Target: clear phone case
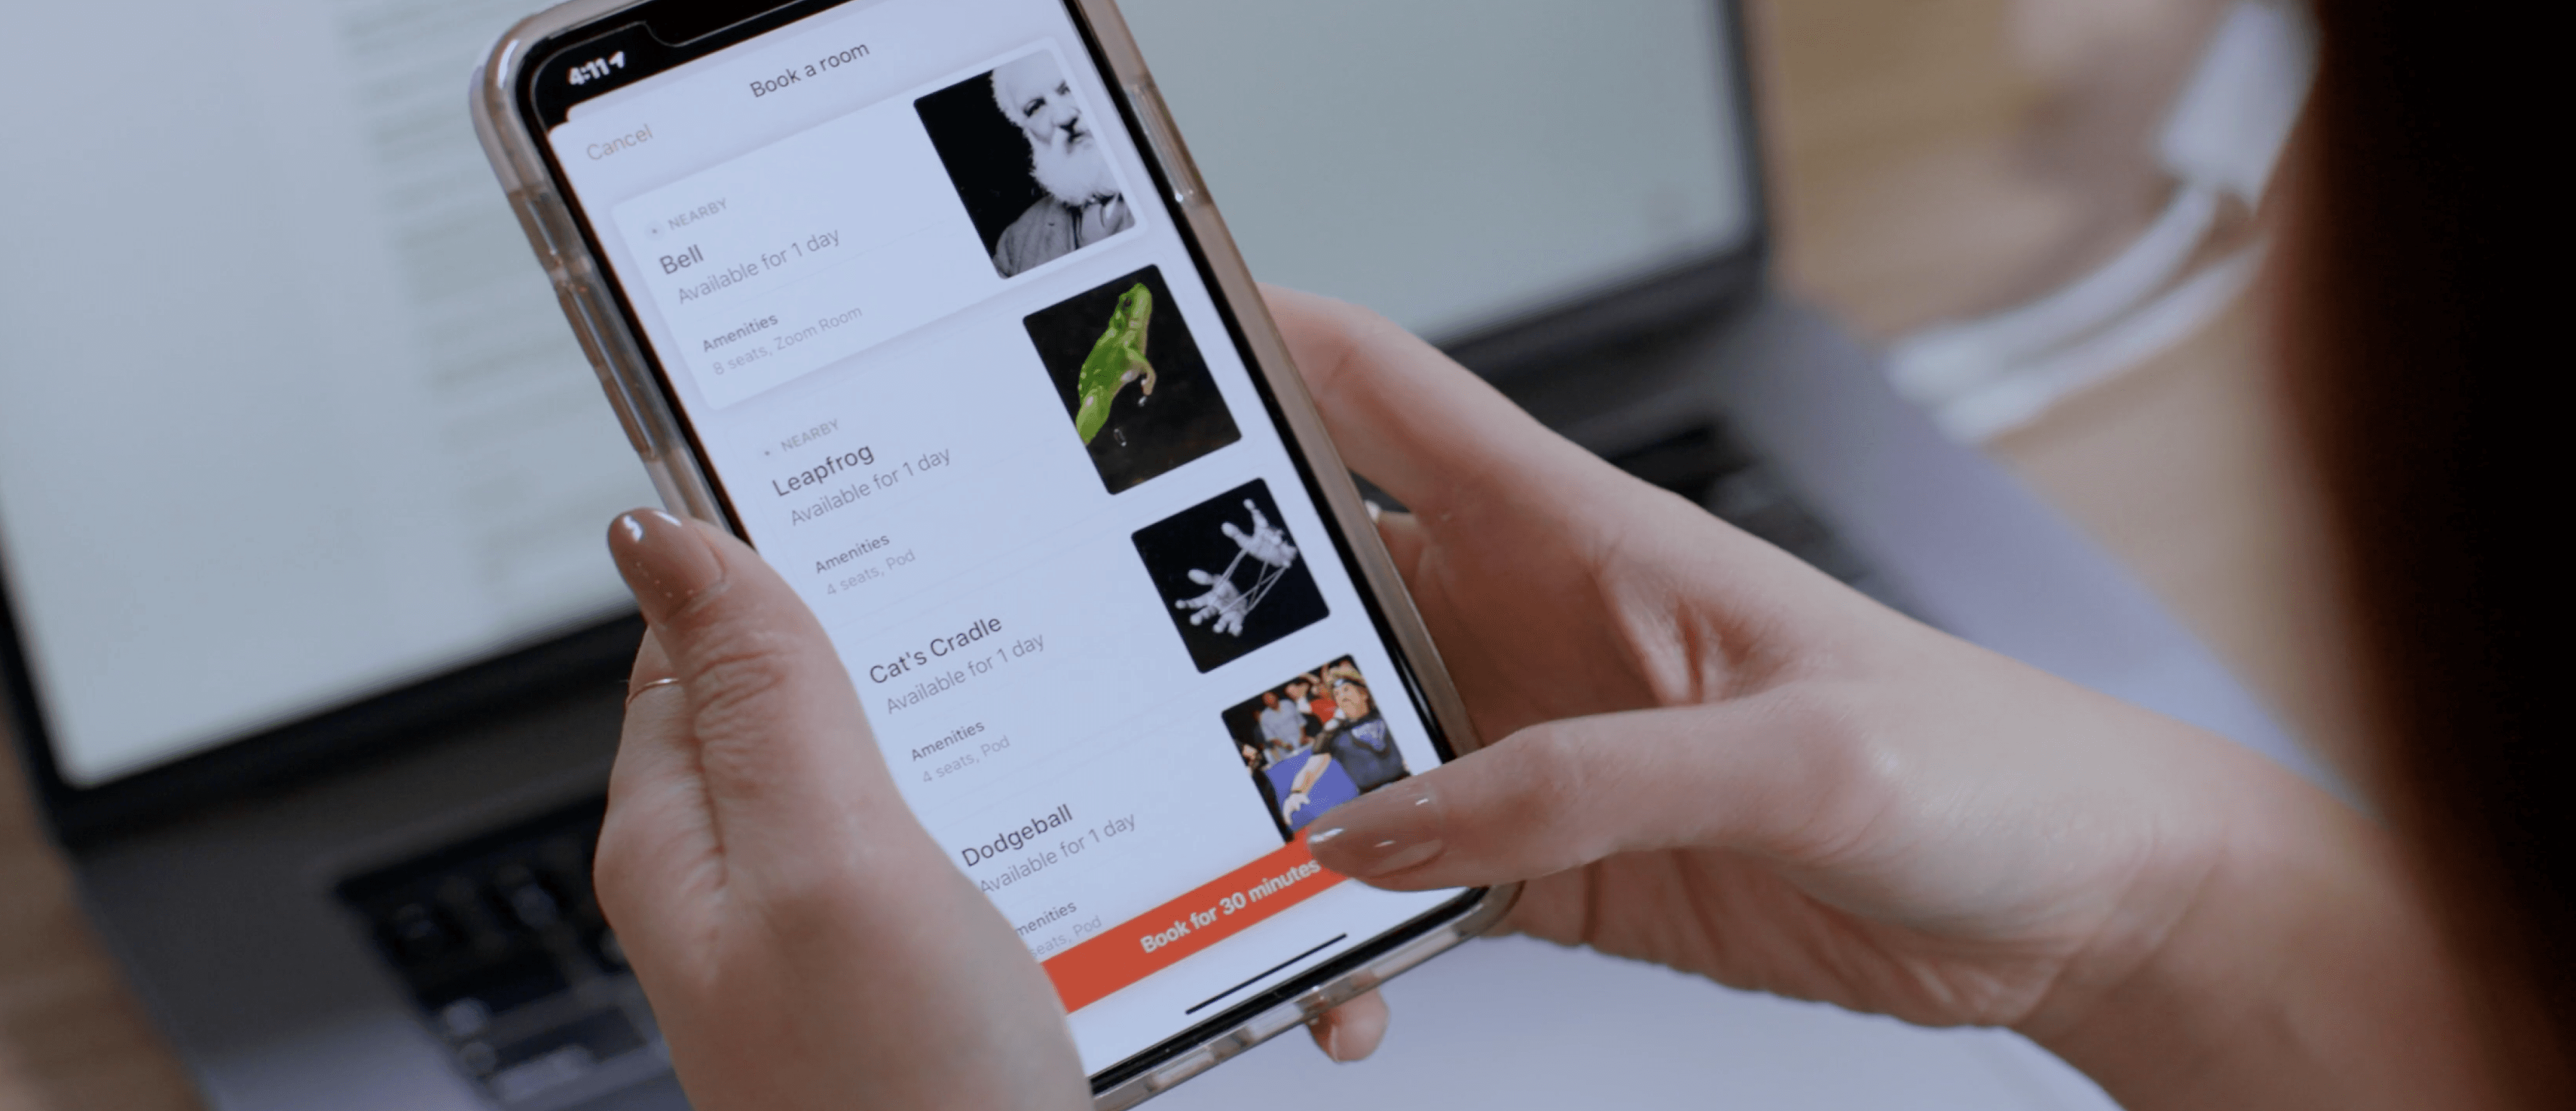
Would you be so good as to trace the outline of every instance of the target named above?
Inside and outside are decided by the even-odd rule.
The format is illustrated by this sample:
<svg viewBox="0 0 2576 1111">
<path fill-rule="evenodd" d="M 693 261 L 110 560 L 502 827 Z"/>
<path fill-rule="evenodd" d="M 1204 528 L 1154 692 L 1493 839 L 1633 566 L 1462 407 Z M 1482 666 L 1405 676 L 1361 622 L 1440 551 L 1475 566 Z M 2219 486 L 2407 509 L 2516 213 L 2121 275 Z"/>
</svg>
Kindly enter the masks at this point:
<svg viewBox="0 0 2576 1111">
<path fill-rule="evenodd" d="M 643 355 L 642 344 L 607 291 L 607 267 L 592 254 L 540 151 L 539 142 L 514 107 L 514 94 L 534 48 L 568 32 L 607 20 L 645 0 L 572 0 L 519 22 L 500 39 L 472 79 L 471 112 L 486 153 L 588 359 L 668 509 L 702 520 L 725 521 L 711 482 Z M 1429 709 L 1460 757 L 1480 747 L 1469 717 L 1290 356 L 1289 351 L 1178 133 L 1114 0 L 1064 0 L 1097 42 L 1110 85 L 1142 132 L 1139 145 L 1169 186 L 1169 202 L 1193 234 L 1252 351 L 1252 364 L 1276 397 L 1295 446 L 1318 476 L 1328 512 L 1350 542 L 1369 588 L 1383 607 L 1394 639 L 1412 664 Z M 1131 1107 L 1497 926 L 1520 894 L 1518 885 L 1494 888 L 1449 919 L 1359 966 L 1202 1039 L 1159 1046 L 1144 1070 L 1095 1089 L 1095 1105 L 1103 1111 Z"/>
</svg>

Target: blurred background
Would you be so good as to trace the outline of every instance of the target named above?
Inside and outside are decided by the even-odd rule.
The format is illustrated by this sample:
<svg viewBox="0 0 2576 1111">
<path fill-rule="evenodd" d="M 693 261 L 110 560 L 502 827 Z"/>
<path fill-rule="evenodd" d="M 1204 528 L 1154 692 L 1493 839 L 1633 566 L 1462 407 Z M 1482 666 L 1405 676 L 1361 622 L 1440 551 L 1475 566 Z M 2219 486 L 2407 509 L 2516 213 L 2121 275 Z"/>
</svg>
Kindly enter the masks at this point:
<svg viewBox="0 0 2576 1111">
<path fill-rule="evenodd" d="M 2156 159 L 2156 136 L 2229 6 L 2222 0 L 1751 0 L 1748 6 L 1780 278 L 1869 338 L 1888 342 L 1934 325 L 2002 310 L 2061 287 L 2121 253 L 2165 213 L 2175 187 Z M 2338 617 L 2320 578 L 2319 510 L 2274 393 L 2260 288 L 2233 298 L 2019 425 L 1982 438 L 1983 446 L 2130 568 L 2330 766 L 2346 756 L 2335 739 L 2351 735 L 2332 676 Z M 0 1110 L 196 1108 L 189 1085 L 86 923 L 65 866 L 39 830 L 12 762 L 0 761 Z M 2266 212 L 2238 213 L 2213 239 L 2221 248 L 2258 234 Z"/>
</svg>

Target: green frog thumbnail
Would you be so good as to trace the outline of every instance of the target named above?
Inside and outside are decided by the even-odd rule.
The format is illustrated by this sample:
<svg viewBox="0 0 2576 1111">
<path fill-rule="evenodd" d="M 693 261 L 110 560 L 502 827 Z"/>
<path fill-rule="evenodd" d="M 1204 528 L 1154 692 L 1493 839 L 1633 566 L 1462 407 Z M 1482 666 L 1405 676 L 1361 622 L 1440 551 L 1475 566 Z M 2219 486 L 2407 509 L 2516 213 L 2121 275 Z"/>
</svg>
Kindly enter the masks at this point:
<svg viewBox="0 0 2576 1111">
<path fill-rule="evenodd" d="M 1156 374 L 1146 355 L 1147 338 L 1154 307 L 1154 296 L 1141 282 L 1121 296 L 1111 322 L 1082 365 L 1077 384 L 1079 407 L 1074 419 L 1078 434 L 1088 446 L 1105 426 L 1115 400 L 1128 384 L 1142 378 L 1143 397 L 1149 402 L 1156 385 Z"/>
</svg>

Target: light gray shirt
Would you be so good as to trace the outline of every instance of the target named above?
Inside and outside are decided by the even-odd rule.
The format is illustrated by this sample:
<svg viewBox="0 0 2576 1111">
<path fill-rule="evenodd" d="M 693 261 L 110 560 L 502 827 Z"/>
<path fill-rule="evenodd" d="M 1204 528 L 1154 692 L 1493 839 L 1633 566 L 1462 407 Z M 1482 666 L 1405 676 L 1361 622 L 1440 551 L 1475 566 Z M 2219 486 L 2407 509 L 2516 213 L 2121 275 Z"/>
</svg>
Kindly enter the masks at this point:
<svg viewBox="0 0 2576 1111">
<path fill-rule="evenodd" d="M 1002 233 L 992 261 L 1003 277 L 1010 278 L 1135 226 L 1134 215 L 1122 196 L 1112 195 L 1076 208 L 1050 196 L 1041 199 Z"/>
</svg>

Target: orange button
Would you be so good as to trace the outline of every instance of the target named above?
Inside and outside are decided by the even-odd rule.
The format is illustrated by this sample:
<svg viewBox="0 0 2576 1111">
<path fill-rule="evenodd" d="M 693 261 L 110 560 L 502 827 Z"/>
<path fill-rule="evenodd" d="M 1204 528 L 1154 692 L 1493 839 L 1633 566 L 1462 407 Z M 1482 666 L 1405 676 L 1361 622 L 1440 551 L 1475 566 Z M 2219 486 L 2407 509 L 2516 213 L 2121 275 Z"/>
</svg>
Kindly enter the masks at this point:
<svg viewBox="0 0 2576 1111">
<path fill-rule="evenodd" d="M 1322 892 L 1345 879 L 1313 863 L 1302 831 L 1296 840 L 1273 853 L 1045 961 L 1043 967 L 1055 985 L 1067 1013 L 1075 1012 Z"/>
</svg>

